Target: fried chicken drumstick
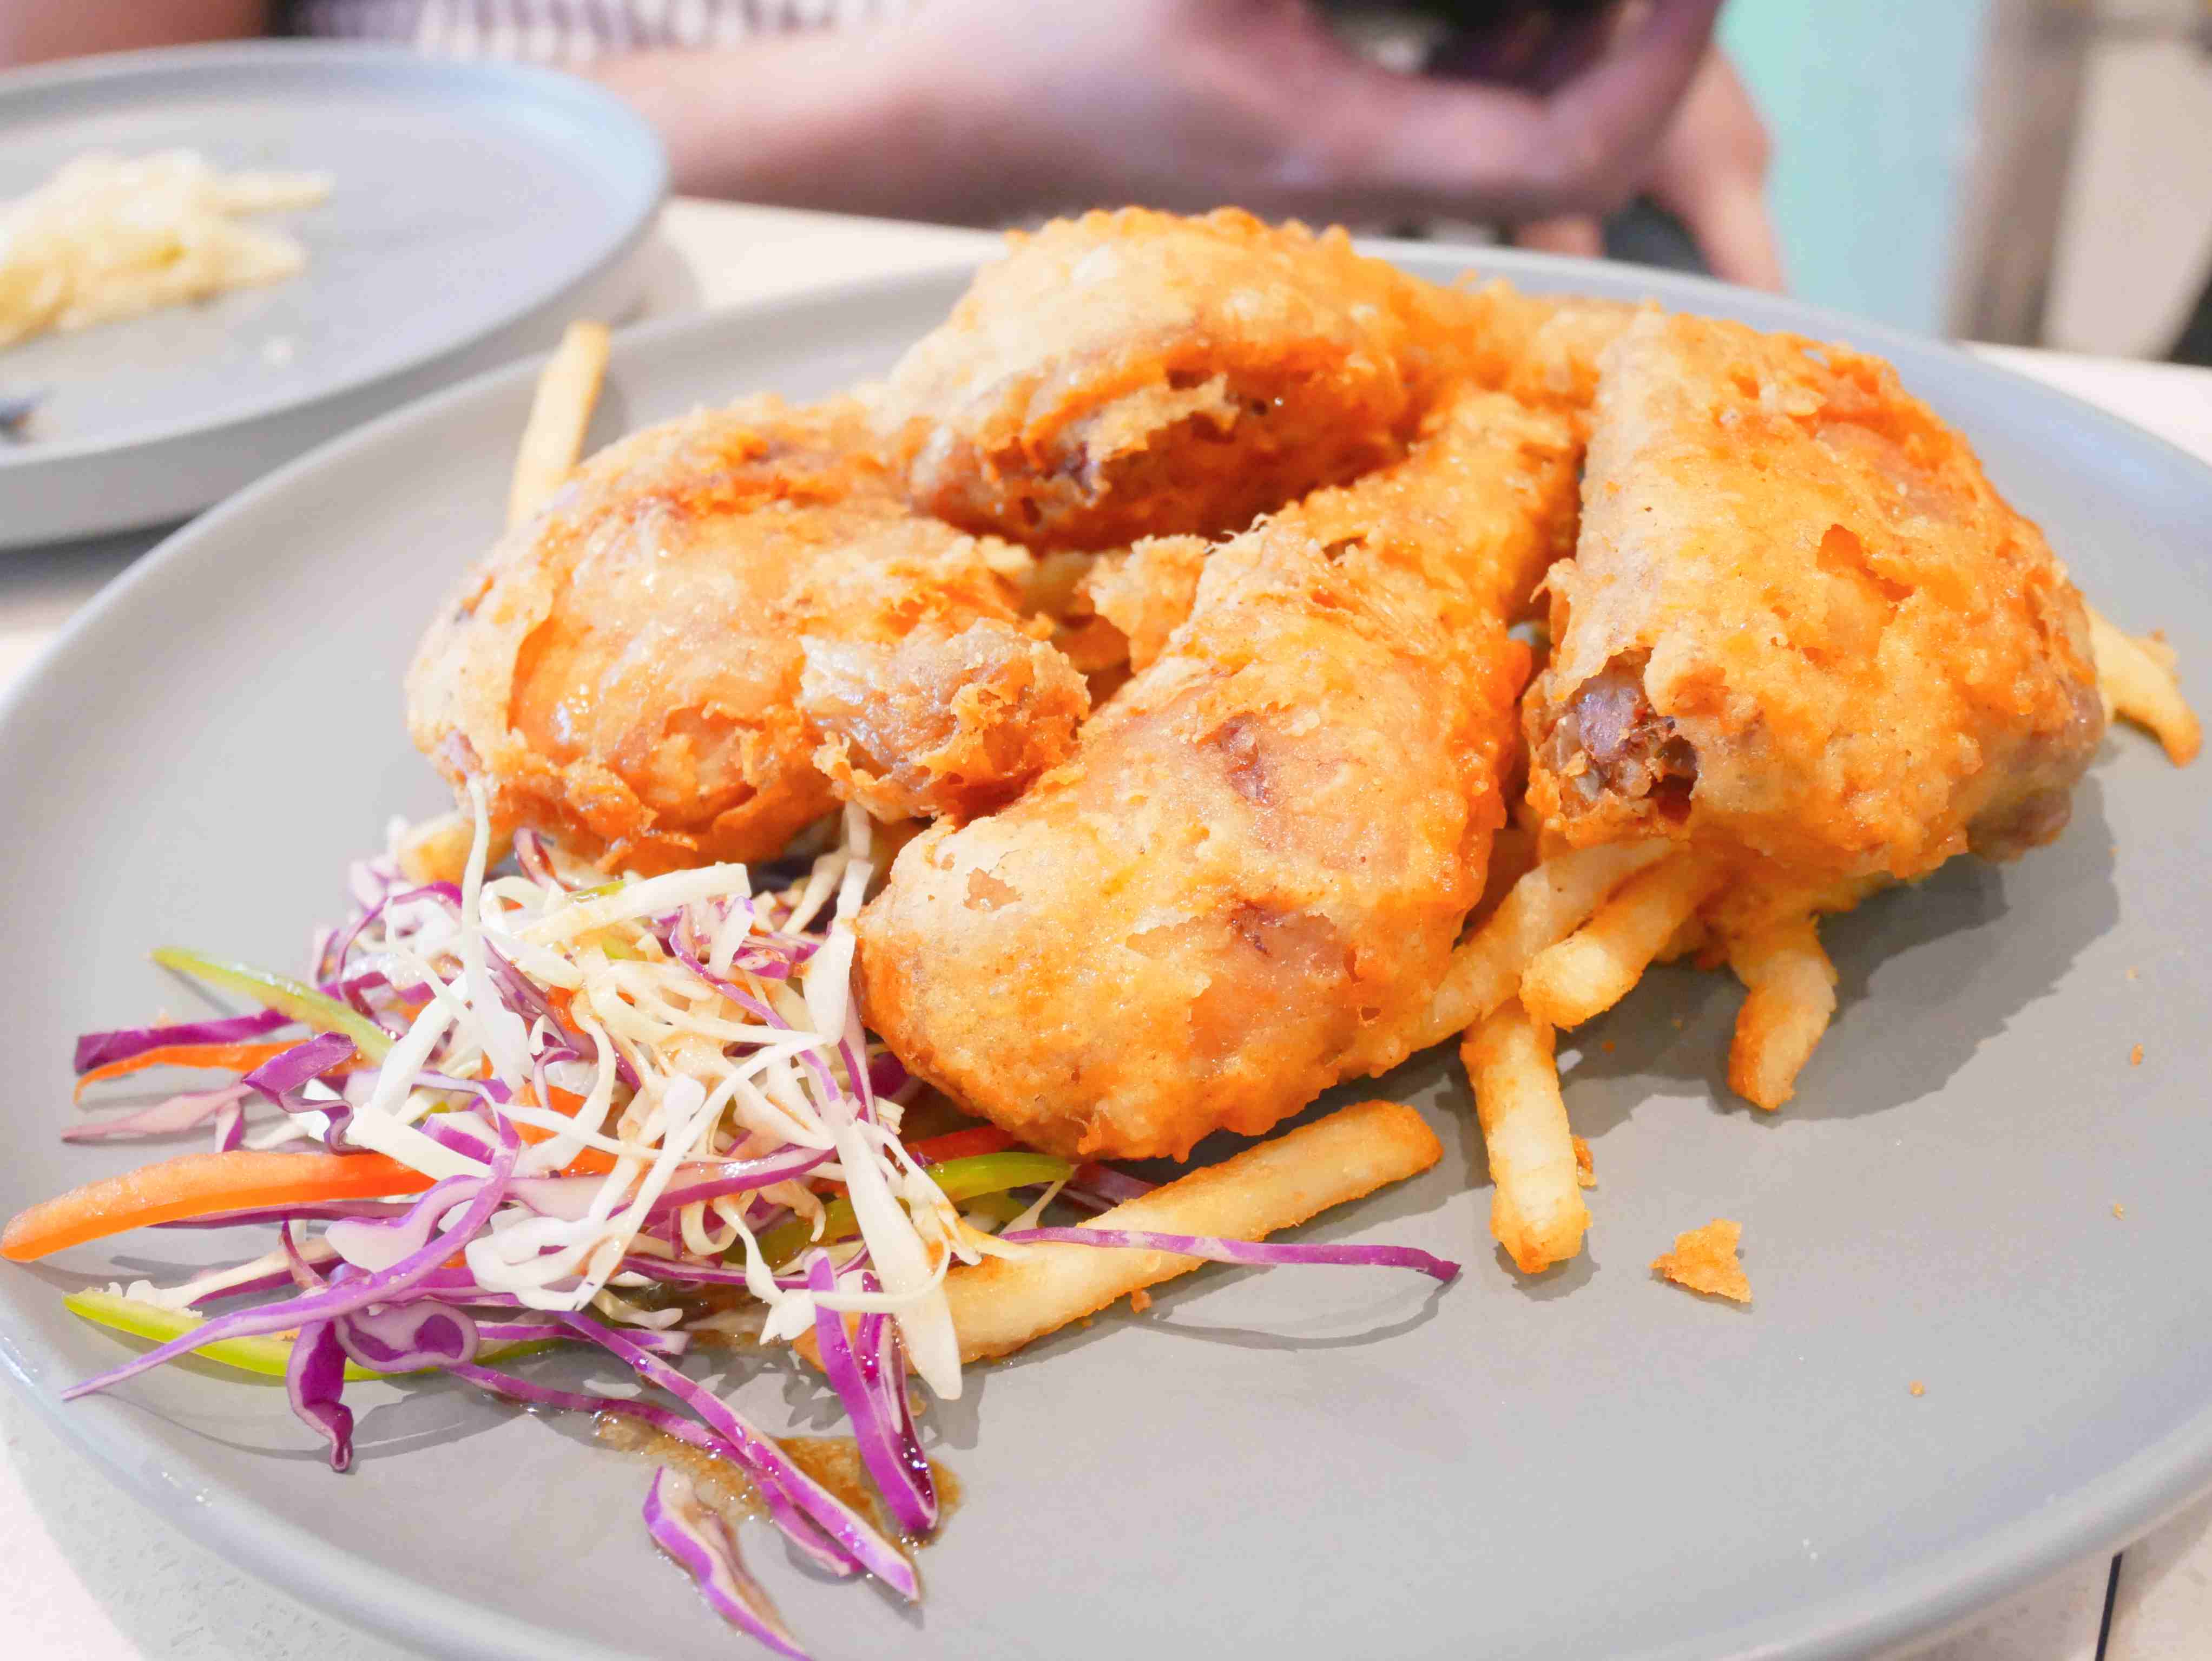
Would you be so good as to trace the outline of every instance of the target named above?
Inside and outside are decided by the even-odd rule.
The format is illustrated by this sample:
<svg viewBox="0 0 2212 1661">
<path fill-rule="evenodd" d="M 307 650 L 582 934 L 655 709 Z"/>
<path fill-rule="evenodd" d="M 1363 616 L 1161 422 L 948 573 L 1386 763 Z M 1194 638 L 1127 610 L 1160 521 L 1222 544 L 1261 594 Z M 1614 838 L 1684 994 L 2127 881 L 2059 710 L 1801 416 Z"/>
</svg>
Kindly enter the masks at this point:
<svg viewBox="0 0 2212 1661">
<path fill-rule="evenodd" d="M 1601 357 L 1577 554 L 1549 575 L 1553 654 L 1526 699 L 1531 799 L 1553 840 L 1579 848 L 1651 837 L 1686 843 L 1690 861 L 1644 876 L 1656 927 L 1692 908 L 1757 995 L 1780 975 L 1822 970 L 1808 918 L 1851 905 L 1878 885 L 1923 877 L 1961 852 L 2006 860 L 2058 835 L 2104 726 L 2082 599 L 2036 528 L 1998 497 L 1965 441 L 1902 389 L 1887 364 L 1850 350 L 1708 319 L 1652 313 L 1637 318 Z M 1738 1053 L 1739 1091 L 1771 1107 L 1786 1069 Z M 1541 1013 L 1569 961 L 1534 964 L 1522 996 Z"/>
<path fill-rule="evenodd" d="M 590 459 L 542 513 L 507 535 L 466 578 L 425 634 L 407 679 L 411 736 L 459 788 L 472 776 L 486 785 L 495 830 L 532 825 L 608 865 L 639 869 L 769 857 L 843 797 L 884 817 L 971 813 L 998 806 L 1068 751 L 1089 701 L 1080 676 L 1019 617 L 1015 577 L 1029 562 L 1024 551 L 915 515 L 899 498 L 862 410 L 849 399 L 801 409 L 765 398 L 641 431 Z"/>
<path fill-rule="evenodd" d="M 1074 756 L 994 816 L 926 831 L 902 851 L 860 923 L 860 977 L 867 1020 L 912 1069 L 1032 1146 L 1083 1155 L 1182 1155 L 1214 1129 L 1261 1132 L 1339 1080 L 1380 1073 L 1401 1061 L 1483 879 L 1492 835 L 1504 818 L 1504 772 L 1528 657 L 1503 621 L 1572 533 L 1575 451 L 1565 422 L 1474 391 L 1440 408 L 1407 459 L 1347 487 L 1319 491 L 1218 548 L 1206 561 L 1189 620 L 1083 731 Z"/>
<path fill-rule="evenodd" d="M 983 269 L 948 320 L 910 350 L 878 393 L 878 415 L 899 439 L 906 482 L 917 507 L 971 530 L 993 532 L 1039 548 L 1106 549 L 1151 534 L 1229 534 L 1316 487 L 1343 482 L 1396 456 L 1458 362 L 1468 301 L 1355 252 L 1340 228 L 1316 234 L 1295 222 L 1277 228 L 1231 209 L 1194 219 L 1134 209 L 1090 214 L 1013 237 L 1008 254 Z"/>
</svg>

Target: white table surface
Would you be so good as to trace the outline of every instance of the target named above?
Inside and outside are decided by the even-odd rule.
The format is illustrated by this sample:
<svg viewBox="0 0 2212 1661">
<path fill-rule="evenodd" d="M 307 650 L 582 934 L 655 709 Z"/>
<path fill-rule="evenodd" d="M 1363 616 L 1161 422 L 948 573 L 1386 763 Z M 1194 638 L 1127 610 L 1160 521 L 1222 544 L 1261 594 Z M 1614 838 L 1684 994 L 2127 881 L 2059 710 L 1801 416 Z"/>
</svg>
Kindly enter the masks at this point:
<svg viewBox="0 0 2212 1661">
<path fill-rule="evenodd" d="M 69 1451 L 26 1402 L 0 1389 L 0 1655 L 58 1661 L 269 1661 L 312 1656 L 318 1661 L 422 1661 L 411 1652 L 360 1633 L 251 1577 L 127 1499 Z M 1952 1636 L 1911 1652 L 1913 1661 L 2095 1661 L 2109 1589 L 2114 1593 L 2106 1661 L 2200 1661 L 2212 1655 L 2212 1500 L 2205 1501 L 2125 1551 L 2115 1582 L 2111 1559 L 2087 1561 Z M 929 267 L 991 243 L 979 232 L 678 200 L 641 256 L 647 263 L 644 316 L 665 316 L 804 290 L 829 282 Z M 1987 349 L 1990 356 L 2114 411 L 2212 461 L 2212 372 L 2008 349 Z M 135 535 L 0 556 L 0 687 L 11 681 L 97 589 L 157 538 Z"/>
</svg>

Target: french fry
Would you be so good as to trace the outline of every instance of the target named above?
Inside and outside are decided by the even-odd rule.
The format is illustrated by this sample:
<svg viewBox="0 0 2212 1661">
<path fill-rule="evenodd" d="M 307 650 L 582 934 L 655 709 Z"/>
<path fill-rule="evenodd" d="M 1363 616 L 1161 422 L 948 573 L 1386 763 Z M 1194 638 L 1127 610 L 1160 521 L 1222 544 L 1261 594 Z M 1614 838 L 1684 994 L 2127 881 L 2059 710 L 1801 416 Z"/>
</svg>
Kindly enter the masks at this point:
<svg viewBox="0 0 2212 1661">
<path fill-rule="evenodd" d="M 609 355 L 610 332 L 604 324 L 580 319 L 569 324 L 557 348 L 541 371 L 512 476 L 507 523 L 511 529 L 532 515 L 568 477 L 579 459 L 590 416 L 597 400 Z"/>
<path fill-rule="evenodd" d="M 1777 924 L 1729 946 L 1729 963 L 1748 992 L 1735 1024 L 1729 1059 L 1729 1084 L 1736 1092 L 1762 1109 L 1777 1110 L 1793 1095 L 1796 1079 L 1823 1036 L 1836 1007 L 1837 971 L 1820 943 L 1814 918 L 1807 916 Z"/>
<path fill-rule="evenodd" d="M 1565 1109 L 1554 1060 L 1553 1030 L 1531 1018 L 1518 1000 L 1510 999 L 1467 1035 L 1460 1051 L 1471 1082 L 1494 1187 L 1491 1230 L 1523 1274 L 1533 1274 L 1574 1256 L 1580 1250 L 1590 1218 L 1581 1191 L 1581 1167 Z"/>
<path fill-rule="evenodd" d="M 1488 919 L 1456 949 L 1414 1041 L 1416 1050 L 1439 1043 L 1479 1022 L 1516 993 L 1525 970 L 1537 955 L 1567 936 L 1598 910 L 1614 889 L 1670 852 L 1674 844 L 1656 839 L 1575 849 L 1538 865 L 1519 879 Z"/>
<path fill-rule="evenodd" d="M 1417 1112 L 1395 1102 L 1371 1101 L 1347 1107 L 1090 1219 L 1084 1226 L 1257 1239 L 1425 1170 L 1441 1158 L 1441 1145 Z M 944 1286 L 964 1361 L 1005 1355 L 1133 1292 L 1192 1271 L 1205 1260 L 1171 1252 L 1060 1243 L 1004 1247 L 1010 1254 L 949 1270 Z"/>
<path fill-rule="evenodd" d="M 1603 904 L 1581 928 L 1534 956 L 1521 980 L 1520 998 L 1534 1019 L 1564 1029 L 1581 1024 L 1620 1001 L 1717 885 L 1724 872 L 1717 863 L 1686 849 L 1638 873 Z"/>
<path fill-rule="evenodd" d="M 2184 765 L 2194 759 L 2202 746 L 2200 721 L 2181 697 L 2172 648 L 2160 640 L 2131 637 L 2093 609 L 2088 611 L 2094 654 L 2100 691 L 2106 703 L 2108 718 L 2115 714 L 2149 730 L 2161 743 L 2173 764 Z"/>
</svg>

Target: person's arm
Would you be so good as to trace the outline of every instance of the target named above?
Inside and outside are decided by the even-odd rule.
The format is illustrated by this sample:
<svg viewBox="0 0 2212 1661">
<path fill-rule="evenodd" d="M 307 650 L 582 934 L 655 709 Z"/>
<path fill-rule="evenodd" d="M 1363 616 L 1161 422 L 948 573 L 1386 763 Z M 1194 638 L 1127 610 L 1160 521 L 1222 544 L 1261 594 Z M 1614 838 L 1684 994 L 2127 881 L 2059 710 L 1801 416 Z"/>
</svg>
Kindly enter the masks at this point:
<svg viewBox="0 0 2212 1661">
<path fill-rule="evenodd" d="M 601 59 L 584 71 L 632 103 L 659 131 L 669 151 L 674 190 L 681 193 L 887 216 L 957 221 L 991 219 L 1004 199 L 999 181 L 979 175 L 965 129 L 974 112 L 957 109 L 957 94 L 893 48 L 894 30 L 881 27 L 757 38 L 728 49 L 645 51 Z"/>
<path fill-rule="evenodd" d="M 592 73 L 643 108 L 669 142 L 678 190 L 911 217 L 984 221 L 1110 201 L 1194 210 L 1234 203 L 1260 213 L 1326 218 L 1435 215 L 1523 220 L 1565 211 L 1604 211 L 1633 191 L 1705 50 L 1719 0 L 1650 0 L 1594 59 L 1545 92 L 1387 71 L 1350 50 L 1299 0 L 1118 0 L 1109 6 L 1039 5 L 1033 0 L 934 0 L 897 23 L 706 51 L 635 54 L 601 64 Z"/>
<path fill-rule="evenodd" d="M 1784 272 L 1765 195 L 1771 144 L 1757 106 L 1725 56 L 1716 49 L 1710 52 L 1651 155 L 1642 189 L 1683 222 L 1712 274 L 1729 282 L 1779 292 L 1784 286 Z M 1592 258 L 1603 252 L 1603 228 L 1594 216 L 1571 215 L 1515 226 L 1511 239 L 1520 246 Z"/>
<path fill-rule="evenodd" d="M 0 67 L 11 67 L 93 53 L 258 35 L 269 27 L 270 0 L 0 0 Z"/>
</svg>

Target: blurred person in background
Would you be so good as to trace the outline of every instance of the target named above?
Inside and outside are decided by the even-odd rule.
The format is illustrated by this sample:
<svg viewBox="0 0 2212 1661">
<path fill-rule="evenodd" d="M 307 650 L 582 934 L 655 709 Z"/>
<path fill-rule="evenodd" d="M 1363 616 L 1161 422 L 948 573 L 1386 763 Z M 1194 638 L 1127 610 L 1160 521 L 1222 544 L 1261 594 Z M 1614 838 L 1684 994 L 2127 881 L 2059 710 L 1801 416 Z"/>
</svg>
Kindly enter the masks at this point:
<svg viewBox="0 0 2212 1661">
<path fill-rule="evenodd" d="M 1748 96 L 1711 40 L 1717 0 L 1405 0 L 1389 9 L 1415 26 L 1413 54 L 1357 49 L 1376 9 L 1347 0 L 1326 7 L 1285 0 L 0 0 L 0 64 L 272 33 L 409 41 L 426 50 L 556 62 L 629 98 L 662 132 L 679 192 L 833 210 L 987 225 L 1127 201 L 1187 210 L 1232 203 L 1264 215 L 1399 228 L 1440 220 L 1492 223 L 1528 245 L 1594 253 L 1603 246 L 1599 220 L 1641 194 L 1673 217 L 1710 270 L 1735 281 L 1778 289 L 1782 275 L 1763 200 L 1767 137 Z"/>
</svg>

